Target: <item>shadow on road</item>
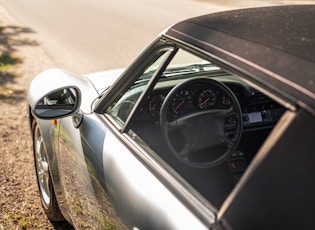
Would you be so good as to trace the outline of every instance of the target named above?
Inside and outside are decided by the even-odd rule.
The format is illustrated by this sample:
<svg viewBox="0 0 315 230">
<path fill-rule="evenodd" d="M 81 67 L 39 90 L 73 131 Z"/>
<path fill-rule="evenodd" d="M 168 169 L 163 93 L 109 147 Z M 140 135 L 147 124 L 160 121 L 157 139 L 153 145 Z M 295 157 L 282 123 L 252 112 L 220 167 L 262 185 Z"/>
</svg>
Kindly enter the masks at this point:
<svg viewBox="0 0 315 230">
<path fill-rule="evenodd" d="M 4 27 L 0 26 L 0 99 L 10 99 L 21 100 L 21 94 L 23 94 L 23 90 L 19 90 L 13 87 L 15 80 L 18 76 L 16 72 L 16 68 L 23 63 L 23 59 L 16 54 L 18 47 L 25 46 L 38 46 L 38 43 L 36 41 L 25 38 L 25 35 L 28 34 L 35 33 L 30 29 L 25 27 L 9 26 Z"/>
</svg>

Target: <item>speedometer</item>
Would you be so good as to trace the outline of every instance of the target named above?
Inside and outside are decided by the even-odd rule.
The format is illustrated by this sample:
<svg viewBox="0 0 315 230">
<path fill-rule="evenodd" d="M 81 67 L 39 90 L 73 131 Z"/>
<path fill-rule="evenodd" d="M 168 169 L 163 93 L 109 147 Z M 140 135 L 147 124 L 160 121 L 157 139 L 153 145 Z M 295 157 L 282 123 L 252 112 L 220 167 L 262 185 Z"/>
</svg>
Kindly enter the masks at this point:
<svg viewBox="0 0 315 230">
<path fill-rule="evenodd" d="M 209 109 L 214 108 L 218 100 L 217 95 L 214 90 L 210 89 L 205 89 L 203 90 L 202 90 L 198 97 L 198 105 L 200 109 Z"/>
</svg>

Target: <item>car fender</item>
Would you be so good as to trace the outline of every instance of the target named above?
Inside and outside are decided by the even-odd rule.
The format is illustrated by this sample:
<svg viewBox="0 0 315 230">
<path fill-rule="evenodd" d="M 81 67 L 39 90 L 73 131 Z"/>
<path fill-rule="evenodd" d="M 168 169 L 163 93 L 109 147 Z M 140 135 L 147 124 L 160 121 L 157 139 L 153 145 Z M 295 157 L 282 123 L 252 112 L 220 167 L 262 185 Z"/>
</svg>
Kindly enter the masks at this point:
<svg viewBox="0 0 315 230">
<path fill-rule="evenodd" d="M 107 71 L 96 72 L 88 74 L 83 75 L 90 80 L 95 87 L 98 92 L 101 93 L 103 92 L 111 86 L 121 75 L 123 73 L 124 69 L 120 68 L 122 69 L 105 70 Z"/>
</svg>

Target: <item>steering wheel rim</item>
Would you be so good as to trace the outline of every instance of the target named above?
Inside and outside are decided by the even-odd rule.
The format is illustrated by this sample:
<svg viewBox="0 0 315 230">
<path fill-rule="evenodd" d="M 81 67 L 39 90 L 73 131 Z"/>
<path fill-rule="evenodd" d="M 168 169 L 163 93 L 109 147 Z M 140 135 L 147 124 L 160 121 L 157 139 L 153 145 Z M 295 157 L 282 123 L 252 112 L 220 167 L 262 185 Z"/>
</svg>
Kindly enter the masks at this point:
<svg viewBox="0 0 315 230">
<path fill-rule="evenodd" d="M 174 87 L 167 95 L 161 107 L 160 114 L 160 127 L 165 140 L 172 153 L 183 163 L 189 166 L 197 168 L 204 168 L 213 167 L 227 160 L 234 152 L 240 140 L 242 134 L 243 122 L 241 108 L 237 99 L 233 92 L 225 85 L 213 79 L 207 78 L 195 78 L 183 82 Z M 169 121 L 168 117 L 171 110 L 172 101 L 176 94 L 192 85 L 203 84 L 221 91 L 230 99 L 230 107 L 227 109 L 217 109 L 203 110 L 181 116 L 173 120 Z M 234 135 L 230 138 L 226 133 L 225 126 L 227 119 L 234 117 L 235 121 Z"/>
</svg>

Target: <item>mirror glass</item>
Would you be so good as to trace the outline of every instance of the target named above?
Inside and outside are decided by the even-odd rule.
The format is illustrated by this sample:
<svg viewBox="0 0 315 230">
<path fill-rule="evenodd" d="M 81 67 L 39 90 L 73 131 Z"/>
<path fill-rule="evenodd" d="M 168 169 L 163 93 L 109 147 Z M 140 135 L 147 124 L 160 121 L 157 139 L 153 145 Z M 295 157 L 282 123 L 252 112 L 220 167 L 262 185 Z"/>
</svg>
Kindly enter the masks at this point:
<svg viewBox="0 0 315 230">
<path fill-rule="evenodd" d="M 58 90 L 43 97 L 36 105 L 35 110 L 34 110 L 36 115 L 41 118 L 48 119 L 59 118 L 67 115 L 75 111 L 77 107 L 78 103 L 77 90 L 74 88 L 65 88 Z"/>
</svg>

